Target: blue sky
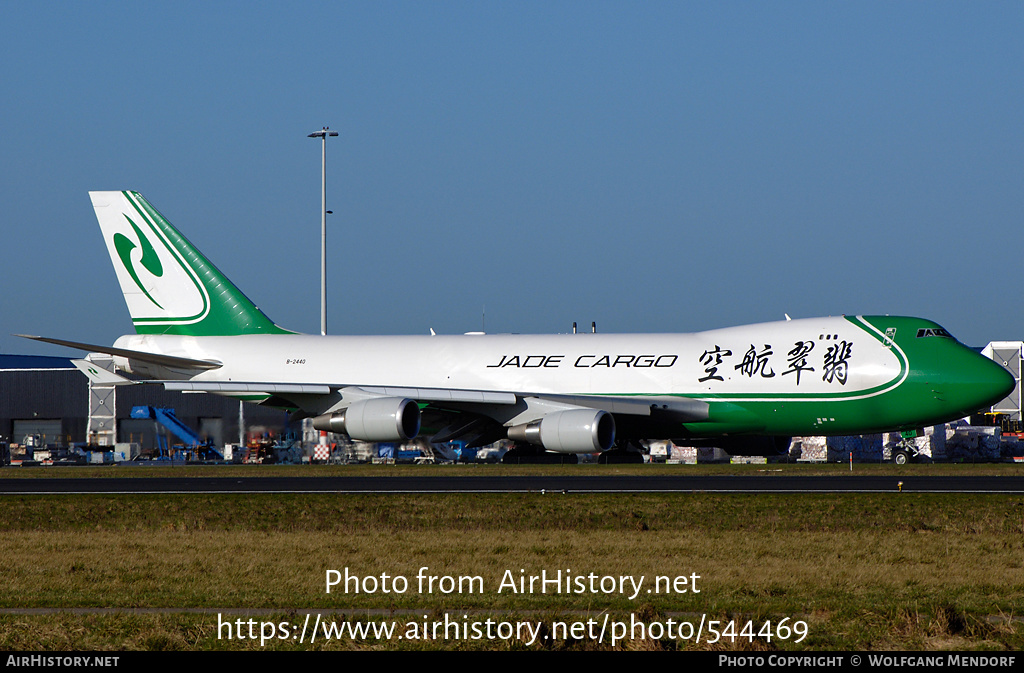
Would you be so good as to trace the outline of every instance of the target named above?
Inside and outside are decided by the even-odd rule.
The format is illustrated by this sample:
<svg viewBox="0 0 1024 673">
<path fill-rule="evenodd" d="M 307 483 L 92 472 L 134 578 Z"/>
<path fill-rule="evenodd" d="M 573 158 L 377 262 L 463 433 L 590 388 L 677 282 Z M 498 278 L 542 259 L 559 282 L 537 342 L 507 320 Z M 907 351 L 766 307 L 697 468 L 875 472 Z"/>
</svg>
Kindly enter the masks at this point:
<svg viewBox="0 0 1024 673">
<path fill-rule="evenodd" d="M 0 141 L 4 266 L 0 352 L 62 354 L 68 351 L 10 337 L 17 331 L 107 344 L 132 328 L 86 194 L 88 190 L 138 189 L 281 326 L 316 333 L 319 329 L 319 142 L 305 137 L 325 124 L 341 133 L 328 144 L 329 331 L 336 334 L 455 333 L 480 329 L 484 311 L 487 332 L 552 333 L 596 321 L 601 332 L 690 331 L 783 318 L 862 313 L 906 314 L 933 318 L 972 346 L 998 339 L 1024 339 L 1024 317 L 1018 308 L 1024 191 L 1024 4 L 1006 3 L 591 2 L 61 3 L 7 1 L 0 8 Z"/>
</svg>

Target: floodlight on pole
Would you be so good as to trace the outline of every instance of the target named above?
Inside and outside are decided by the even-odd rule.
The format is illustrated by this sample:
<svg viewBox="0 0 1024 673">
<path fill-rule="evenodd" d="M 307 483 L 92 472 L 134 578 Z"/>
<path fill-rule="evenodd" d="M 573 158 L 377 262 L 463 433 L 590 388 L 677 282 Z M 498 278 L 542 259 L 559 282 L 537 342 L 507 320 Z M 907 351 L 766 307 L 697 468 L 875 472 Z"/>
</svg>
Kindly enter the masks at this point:
<svg viewBox="0 0 1024 673">
<path fill-rule="evenodd" d="M 321 131 L 311 133 L 306 137 L 322 139 L 322 183 L 321 216 L 321 334 L 326 336 L 327 322 L 326 293 L 327 289 L 326 272 L 326 216 L 328 212 L 326 205 L 326 137 L 340 135 L 335 131 L 329 131 L 329 127 L 324 126 Z"/>
</svg>

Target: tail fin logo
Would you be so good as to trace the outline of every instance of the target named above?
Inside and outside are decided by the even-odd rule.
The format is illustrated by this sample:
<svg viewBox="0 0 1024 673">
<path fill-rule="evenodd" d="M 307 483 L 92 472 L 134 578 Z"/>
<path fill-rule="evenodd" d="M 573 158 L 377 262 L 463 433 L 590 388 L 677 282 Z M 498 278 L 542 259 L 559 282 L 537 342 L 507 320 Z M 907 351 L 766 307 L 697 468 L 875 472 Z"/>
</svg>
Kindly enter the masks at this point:
<svg viewBox="0 0 1024 673">
<path fill-rule="evenodd" d="M 163 306 L 153 298 L 141 281 L 131 259 L 131 253 L 137 246 L 131 239 L 120 233 L 114 233 L 113 242 L 118 255 L 134 282 L 150 301 L 162 310 Z M 149 273 L 158 278 L 163 275 L 163 268 L 157 253 L 148 239 L 139 228 L 126 214 L 126 219 L 138 237 L 142 253 L 140 263 Z"/>
<path fill-rule="evenodd" d="M 137 330 L 166 331 L 170 326 L 195 324 L 205 319 L 210 311 L 209 294 L 190 262 L 200 259 L 193 248 L 136 192 L 90 192 L 110 257 L 129 311 Z"/>
</svg>

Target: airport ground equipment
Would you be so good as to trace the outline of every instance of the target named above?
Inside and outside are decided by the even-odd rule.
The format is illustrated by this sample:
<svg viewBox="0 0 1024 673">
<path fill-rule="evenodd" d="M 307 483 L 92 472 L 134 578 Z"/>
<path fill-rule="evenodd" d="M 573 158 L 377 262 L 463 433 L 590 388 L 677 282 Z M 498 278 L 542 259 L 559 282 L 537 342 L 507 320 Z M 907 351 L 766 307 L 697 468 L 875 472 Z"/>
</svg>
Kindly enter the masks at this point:
<svg viewBox="0 0 1024 673">
<path fill-rule="evenodd" d="M 131 412 L 131 419 L 150 419 L 154 420 L 176 436 L 187 446 L 194 448 L 203 447 L 216 454 L 218 458 L 223 458 L 222 454 L 204 441 L 200 435 L 190 428 L 174 415 L 174 409 L 146 406 L 134 406 Z M 167 447 L 160 447 L 162 451 Z"/>
</svg>

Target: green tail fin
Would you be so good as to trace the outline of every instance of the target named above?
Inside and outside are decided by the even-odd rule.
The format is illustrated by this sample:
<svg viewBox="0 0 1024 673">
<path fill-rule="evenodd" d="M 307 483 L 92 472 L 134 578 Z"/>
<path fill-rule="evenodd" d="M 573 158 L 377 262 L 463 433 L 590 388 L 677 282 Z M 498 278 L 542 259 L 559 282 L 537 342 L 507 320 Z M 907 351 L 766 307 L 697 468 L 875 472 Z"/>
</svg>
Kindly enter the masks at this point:
<svg viewBox="0 0 1024 673">
<path fill-rule="evenodd" d="M 136 330 L 140 334 L 169 334 L 199 336 L 291 333 L 275 324 L 184 237 L 138 192 L 123 191 L 119 192 L 89 192 L 119 282 Z"/>
</svg>

